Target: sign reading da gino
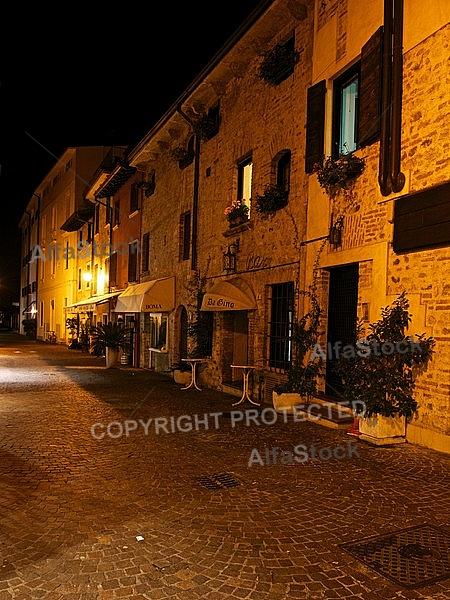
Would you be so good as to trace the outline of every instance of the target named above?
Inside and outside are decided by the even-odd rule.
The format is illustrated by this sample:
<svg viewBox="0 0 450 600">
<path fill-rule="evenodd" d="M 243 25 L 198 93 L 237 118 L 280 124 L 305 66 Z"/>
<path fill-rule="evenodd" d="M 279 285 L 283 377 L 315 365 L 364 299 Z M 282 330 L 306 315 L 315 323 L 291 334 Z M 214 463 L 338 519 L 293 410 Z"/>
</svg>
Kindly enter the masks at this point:
<svg viewBox="0 0 450 600">
<path fill-rule="evenodd" d="M 207 298 L 207 306 L 209 307 L 213 307 L 225 309 L 232 309 L 237 308 L 239 307 L 235 307 L 235 302 L 231 300 L 228 300 L 223 297 L 217 297 L 215 298 L 211 296 Z"/>
</svg>

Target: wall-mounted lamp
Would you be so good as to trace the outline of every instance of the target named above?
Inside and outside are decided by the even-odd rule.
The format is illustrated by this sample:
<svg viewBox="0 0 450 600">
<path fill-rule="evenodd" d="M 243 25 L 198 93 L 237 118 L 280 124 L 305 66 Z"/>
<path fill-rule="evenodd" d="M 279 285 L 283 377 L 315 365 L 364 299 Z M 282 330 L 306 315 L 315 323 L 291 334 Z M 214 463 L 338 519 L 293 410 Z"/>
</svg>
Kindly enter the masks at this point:
<svg viewBox="0 0 450 600">
<path fill-rule="evenodd" d="M 329 242 L 332 247 L 333 245 L 335 249 L 342 245 L 342 232 L 344 225 L 343 226 L 344 216 L 342 215 L 337 218 L 335 222 L 331 224 L 329 235 Z"/>
<path fill-rule="evenodd" d="M 223 270 L 233 274 L 236 270 L 237 256 L 239 249 L 239 239 L 238 239 L 228 245 L 227 251 L 223 253 Z"/>
</svg>

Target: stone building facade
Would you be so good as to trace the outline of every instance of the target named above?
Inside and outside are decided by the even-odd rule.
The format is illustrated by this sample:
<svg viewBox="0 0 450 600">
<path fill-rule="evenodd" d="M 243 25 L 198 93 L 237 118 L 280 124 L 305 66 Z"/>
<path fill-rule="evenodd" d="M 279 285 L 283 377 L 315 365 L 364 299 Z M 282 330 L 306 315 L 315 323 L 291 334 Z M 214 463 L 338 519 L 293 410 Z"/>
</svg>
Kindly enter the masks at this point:
<svg viewBox="0 0 450 600">
<path fill-rule="evenodd" d="M 418 2 L 387 1 L 367 4 L 353 0 L 331 0 L 327 2 L 264 2 L 140 143 L 129 154 L 130 163 L 154 184 L 154 191 L 144 204 L 142 230 L 150 239 L 149 269 L 144 279 L 175 277 L 175 300 L 173 310 L 159 316 L 167 321 L 167 343 L 154 361 L 143 323 L 143 366 L 166 370 L 186 354 L 193 339 L 188 334 L 199 322 L 212 333 L 207 350 L 209 359 L 200 374 L 206 384 L 229 391 L 242 380 L 242 372 L 230 365 L 253 365 L 253 394 L 270 403 L 273 386 L 282 380 L 290 359 L 287 324 L 306 309 L 301 291 L 310 288 L 315 273 L 323 315 L 322 342 L 350 334 L 350 326 L 358 317 L 368 324 L 379 318 L 381 309 L 406 290 L 413 318 L 411 330 L 435 336 L 437 344 L 432 364 L 419 380 L 416 392 L 420 408 L 417 418 L 408 427 L 408 440 L 448 451 L 449 411 L 448 351 L 449 315 L 447 271 L 449 238 L 443 232 L 448 207 L 441 222 L 435 222 L 436 206 L 427 198 L 425 218 L 439 231 L 435 241 L 422 229 L 415 245 L 405 241 L 409 198 L 424 191 L 437 189 L 438 198 L 445 196 L 449 177 L 447 116 L 448 110 L 448 5 L 438 0 L 425 7 Z M 364 160 L 365 170 L 344 193 L 327 194 L 319 184 L 315 164 L 349 151 Z M 288 204 L 275 212 L 260 214 L 256 209 L 258 198 L 270 184 L 288 188 Z M 294 67 L 269 81 L 261 76 L 278 50 L 294 50 Z M 250 218 L 240 225 L 230 226 L 224 211 L 238 199 L 249 206 Z M 330 374 L 319 384 L 321 394 L 328 399 L 339 395 Z M 200 131 L 207 117 L 218 120 L 209 132 Z M 383 118 L 383 103 L 387 101 L 401 110 L 388 109 L 389 118 Z M 400 41 L 400 53 L 391 47 L 392 40 Z M 387 167 L 396 169 L 391 186 Z M 416 228 L 421 216 L 412 218 Z"/>
<path fill-rule="evenodd" d="M 407 439 L 443 451 L 449 451 L 450 412 L 449 361 L 450 305 L 448 300 L 449 222 L 449 96 L 448 87 L 450 12 L 447 3 L 437 1 L 424 5 L 416 1 L 406 2 L 401 13 L 402 2 L 362 3 L 347 1 L 327 2 L 325 7 L 318 7 L 319 19 L 316 26 L 312 86 L 323 83 L 323 155 L 332 157 L 339 132 L 339 92 L 348 91 L 344 86 L 355 76 L 359 85 L 359 123 L 367 126 L 364 100 L 368 86 L 372 95 L 377 95 L 383 83 L 382 47 L 375 44 L 383 40 L 382 33 L 388 26 L 385 13 L 391 8 L 400 21 L 401 55 L 398 96 L 389 100 L 400 108 L 397 125 L 391 123 L 391 141 L 395 126 L 400 138 L 398 160 L 405 179 L 401 189 L 383 191 L 380 179 L 383 131 L 374 127 L 370 140 L 350 149 L 365 160 L 365 169 L 350 190 L 330 197 L 318 184 L 318 180 L 313 172 L 309 175 L 307 239 L 313 239 L 327 233 L 330 224 L 342 217 L 341 241 L 338 246 L 328 244 L 320 257 L 322 300 L 327 317 L 324 321 L 324 341 L 330 340 L 329 320 L 351 318 L 352 312 L 368 324 L 380 319 L 382 309 L 406 290 L 413 318 L 408 333 L 432 335 L 437 340 L 432 361 L 417 383 L 415 395 L 420 410 L 407 427 Z M 308 244 L 307 269 L 309 274 L 316 258 L 319 242 Z M 321 388 L 331 394 L 333 380 Z M 382 122 L 381 97 L 378 123 Z M 354 297 L 349 307 L 349 297 L 355 292 Z M 386 144 L 392 154 L 392 143 Z"/>
<path fill-rule="evenodd" d="M 197 326 L 211 334 L 206 353 L 210 358 L 200 372 L 207 385 L 238 392 L 242 385 L 242 371 L 230 365 L 254 365 L 254 393 L 261 397 L 272 374 L 268 364 L 272 360 L 274 381 L 281 377 L 289 359 L 286 339 L 272 340 L 272 359 L 269 353 L 269 328 L 272 294 L 276 292 L 282 304 L 279 327 L 287 327 L 295 309 L 295 292 L 302 278 L 300 245 L 306 226 L 306 175 L 303 168 L 305 147 L 304 124 L 306 89 L 311 79 L 314 6 L 312 2 L 300 5 L 284 1 L 268 3 L 257 19 L 247 24 L 245 33 L 235 37 L 223 51 L 220 59 L 211 62 L 182 98 L 130 153 L 129 162 L 155 183 L 154 193 L 143 204 L 142 231 L 150 236 L 150 262 L 147 280 L 175 276 L 175 305 L 167 317 L 168 342 L 161 353 L 143 336 L 143 365 L 165 370 L 185 355 L 189 345 L 195 343 L 187 333 Z M 267 51 L 283 49 L 292 59 L 286 73 L 275 73 L 276 83 L 269 84 L 260 77 L 261 64 Z M 274 213 L 257 212 L 257 198 L 267 187 L 279 184 L 286 191 L 287 205 Z M 231 226 L 224 212 L 238 199 L 249 206 L 250 216 L 244 223 Z M 147 344 L 151 348 L 147 363 Z"/>
<path fill-rule="evenodd" d="M 101 290 L 109 302 L 96 304 L 96 321 L 122 319 L 136 324 L 136 365 L 168 373 L 181 359 L 196 354 L 208 358 L 199 370 L 202 384 L 241 396 L 243 365 L 252 366 L 251 389 L 254 400 L 271 404 L 273 386 L 284 380 L 292 358 L 292 323 L 309 308 L 304 292 L 314 283 L 322 311 L 321 342 L 349 341 L 357 318 L 367 325 L 379 319 L 380 310 L 406 291 L 412 315 L 411 333 L 432 335 L 437 342 L 432 362 L 418 380 L 416 391 L 419 411 L 407 428 L 407 440 L 449 452 L 450 408 L 450 289 L 448 284 L 450 268 L 449 52 L 450 10 L 447 0 L 388 0 L 366 3 L 355 0 L 264 0 L 154 126 L 135 146 L 124 151 L 121 169 L 130 175 L 125 181 L 118 172 L 99 172 L 82 198 L 96 206 L 92 224 L 97 242 L 123 241 L 124 232 L 142 243 L 132 279 L 127 256 L 112 282 L 110 261 L 97 262 L 104 276 Z M 62 275 L 45 271 L 39 334 L 62 325 L 49 310 L 53 298 L 61 296 L 55 312 L 63 314 L 64 297 L 68 304 L 86 300 L 94 290 L 79 289 L 80 272 L 88 263 Z M 364 168 L 344 190 L 324 189 L 319 180 L 320 165 L 348 154 L 362 160 Z M 339 384 L 328 363 L 319 385 L 320 397 L 331 402 L 340 400 Z M 43 236 L 48 239 L 53 221 L 51 203 L 42 192 L 56 175 L 56 167 L 36 192 L 42 199 Z M 118 201 L 127 219 L 115 229 L 106 222 Z M 76 205 L 66 205 L 63 192 L 54 197 L 68 219 Z M 75 244 L 79 231 L 61 235 Z M 233 210 L 241 219 L 231 220 Z"/>
<path fill-rule="evenodd" d="M 66 306 L 76 302 L 83 293 L 90 293 L 86 288 L 90 283 L 82 277 L 80 259 L 77 247 L 79 236 L 77 230 L 67 225 L 82 220 L 84 224 L 92 216 L 84 203 L 84 192 L 89 180 L 108 151 L 110 147 L 97 146 L 67 148 L 36 189 L 26 211 L 33 213 L 33 230 L 32 243 L 22 247 L 22 255 L 25 271 L 32 274 L 32 278 L 35 283 L 35 311 L 32 317 L 36 319 L 36 335 L 38 340 L 46 340 L 49 332 L 54 331 L 58 342 L 65 342 L 67 338 L 66 322 L 67 314 Z M 21 221 L 22 231 L 27 221 L 24 217 Z"/>
</svg>

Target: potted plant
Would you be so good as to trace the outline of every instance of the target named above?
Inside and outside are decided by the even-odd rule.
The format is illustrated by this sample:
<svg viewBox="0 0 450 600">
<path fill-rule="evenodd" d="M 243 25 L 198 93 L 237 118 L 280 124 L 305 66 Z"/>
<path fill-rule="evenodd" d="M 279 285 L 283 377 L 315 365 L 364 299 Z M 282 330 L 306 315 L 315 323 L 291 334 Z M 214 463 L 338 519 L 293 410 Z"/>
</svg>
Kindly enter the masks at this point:
<svg viewBox="0 0 450 600">
<path fill-rule="evenodd" d="M 115 367 L 118 363 L 120 358 L 121 352 L 127 352 L 129 348 L 129 338 L 130 330 L 117 323 L 110 323 L 104 324 L 99 324 L 91 329 L 91 344 L 90 351 L 93 355 L 102 350 L 106 356 L 106 367 L 109 368 Z"/>
<path fill-rule="evenodd" d="M 314 395 L 317 390 L 317 380 L 321 371 L 323 360 L 319 355 L 310 361 L 311 351 L 316 344 L 319 336 L 319 331 L 321 312 L 315 293 L 311 291 L 302 291 L 301 294 L 310 298 L 310 309 L 299 321 L 294 323 L 292 327 L 292 360 L 291 365 L 287 372 L 287 380 L 275 386 L 273 392 L 273 402 L 275 410 L 279 412 L 293 412 L 298 404 L 308 404 L 310 396 Z"/>
<path fill-rule="evenodd" d="M 26 336 L 29 337 L 36 339 L 36 329 L 37 331 L 36 323 L 36 319 L 34 318 L 28 318 L 30 319 L 26 319 L 22 320 L 22 323 L 24 331 Z"/>
<path fill-rule="evenodd" d="M 227 218 L 230 227 L 236 226 L 248 221 L 249 217 L 249 209 L 248 205 L 241 200 L 234 200 L 230 206 L 226 207 L 224 214 Z"/>
<path fill-rule="evenodd" d="M 347 190 L 354 183 L 355 179 L 361 175 L 365 168 L 365 162 L 364 158 L 359 157 L 350 152 L 341 154 L 335 159 L 331 157 L 325 158 L 322 163 L 316 163 L 312 171 L 316 174 L 320 186 L 331 196 L 335 195 L 340 190 Z"/>
<path fill-rule="evenodd" d="M 194 132 L 201 140 L 206 141 L 210 139 L 218 132 L 220 123 L 220 119 L 218 114 L 215 111 L 209 112 L 205 112 L 198 117 L 192 120 Z"/>
<path fill-rule="evenodd" d="M 256 212 L 260 215 L 270 215 L 283 208 L 287 205 L 289 192 L 275 185 L 267 185 L 264 190 L 263 194 L 258 194 L 256 198 L 255 207 Z"/>
<path fill-rule="evenodd" d="M 259 69 L 259 77 L 265 82 L 272 86 L 276 86 L 289 76 L 293 72 L 295 65 L 299 60 L 300 54 L 295 50 L 293 37 L 286 43 L 279 43 L 265 53 Z"/>
<path fill-rule="evenodd" d="M 366 338 L 361 338 L 363 324 L 358 320 L 355 335 L 356 344 L 345 349 L 336 361 L 335 371 L 342 379 L 345 397 L 353 404 L 355 412 L 359 419 L 360 438 L 379 445 L 406 441 L 406 429 L 407 423 L 419 408 L 413 395 L 417 375 L 424 370 L 432 357 L 435 340 L 423 334 L 412 336 L 406 335 L 411 319 L 406 290 L 392 304 L 382 309 L 380 320 L 368 326 L 369 332 Z"/>
<path fill-rule="evenodd" d="M 171 155 L 174 160 L 178 162 L 179 167 L 182 169 L 192 163 L 194 158 L 194 151 L 184 147 L 180 145 L 176 147 L 172 150 Z"/>
</svg>

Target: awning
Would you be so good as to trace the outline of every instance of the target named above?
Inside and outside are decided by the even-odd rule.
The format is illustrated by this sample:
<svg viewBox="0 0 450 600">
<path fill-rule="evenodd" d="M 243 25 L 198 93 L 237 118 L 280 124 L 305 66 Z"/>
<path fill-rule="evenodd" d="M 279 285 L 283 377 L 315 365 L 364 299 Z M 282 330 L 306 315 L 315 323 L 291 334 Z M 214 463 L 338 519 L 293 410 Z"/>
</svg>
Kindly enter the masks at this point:
<svg viewBox="0 0 450 600">
<path fill-rule="evenodd" d="M 72 304 L 66 306 L 63 308 L 67 311 L 75 312 L 90 312 L 96 310 L 96 306 L 109 300 L 109 299 L 119 295 L 122 291 L 115 291 L 117 292 L 108 293 L 101 295 L 94 296 Z"/>
<path fill-rule="evenodd" d="M 217 281 L 212 287 L 209 292 L 205 293 L 202 303 L 201 310 L 206 311 L 250 310 L 257 309 L 256 301 L 251 287 L 241 278 L 232 278 L 234 279 Z"/>
<path fill-rule="evenodd" d="M 85 199 L 81 205 L 75 210 L 61 226 L 60 229 L 67 232 L 71 232 L 76 231 L 83 227 L 93 217 L 95 209 L 95 205 L 91 202 Z"/>
<path fill-rule="evenodd" d="M 115 312 L 127 313 L 150 312 L 168 312 L 174 309 L 175 305 L 175 277 L 172 276 L 129 286 L 119 295 L 115 309 Z"/>
<path fill-rule="evenodd" d="M 134 167 L 130 167 L 124 160 L 119 160 L 112 174 L 108 178 L 96 195 L 99 198 L 107 198 L 112 196 L 117 193 L 120 189 L 134 174 L 138 170 Z"/>
</svg>

